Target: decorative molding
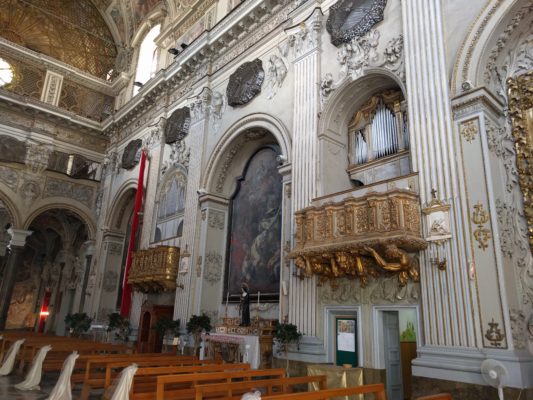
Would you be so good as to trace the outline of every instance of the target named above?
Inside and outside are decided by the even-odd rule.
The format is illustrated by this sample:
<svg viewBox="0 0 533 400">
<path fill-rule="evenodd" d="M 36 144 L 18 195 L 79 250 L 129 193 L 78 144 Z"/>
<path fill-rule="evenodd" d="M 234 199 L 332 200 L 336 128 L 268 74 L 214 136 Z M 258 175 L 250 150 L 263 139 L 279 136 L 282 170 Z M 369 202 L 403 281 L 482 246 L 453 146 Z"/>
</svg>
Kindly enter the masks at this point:
<svg viewBox="0 0 533 400">
<path fill-rule="evenodd" d="M 222 277 L 223 261 L 222 255 L 216 252 L 208 252 L 205 256 L 204 275 L 204 279 L 211 284 L 215 284 L 220 281 L 221 277 Z"/>
<path fill-rule="evenodd" d="M 507 192 L 511 193 L 518 184 L 519 179 L 516 164 L 516 158 L 515 143 L 511 133 L 510 127 L 496 127 L 489 119 L 485 119 L 485 127 L 488 145 L 489 150 L 501 159 L 505 170 L 506 178 L 506 185 Z"/>
<path fill-rule="evenodd" d="M 462 123 L 461 125 L 460 132 L 464 139 L 470 143 L 472 143 L 479 133 L 479 121 L 478 119 L 474 119 Z"/>
<path fill-rule="evenodd" d="M 484 206 L 479 202 L 473 206 L 472 221 L 477 227 L 473 232 L 473 236 L 478 243 L 480 249 L 485 250 L 488 246 L 488 241 L 492 238 L 491 231 L 483 227 L 490 220 L 489 215 L 487 211 L 485 211 Z"/>
<path fill-rule="evenodd" d="M 215 210 L 211 210 L 209 211 L 208 224 L 210 228 L 212 228 L 216 229 L 223 230 L 225 226 L 225 216 L 224 212 Z"/>
<path fill-rule="evenodd" d="M 45 79 L 41 96 L 41 101 L 50 104 L 54 106 L 58 106 L 59 101 L 61 93 L 62 86 L 63 80 L 63 76 L 59 74 L 55 73 L 51 71 L 47 71 Z"/>
</svg>

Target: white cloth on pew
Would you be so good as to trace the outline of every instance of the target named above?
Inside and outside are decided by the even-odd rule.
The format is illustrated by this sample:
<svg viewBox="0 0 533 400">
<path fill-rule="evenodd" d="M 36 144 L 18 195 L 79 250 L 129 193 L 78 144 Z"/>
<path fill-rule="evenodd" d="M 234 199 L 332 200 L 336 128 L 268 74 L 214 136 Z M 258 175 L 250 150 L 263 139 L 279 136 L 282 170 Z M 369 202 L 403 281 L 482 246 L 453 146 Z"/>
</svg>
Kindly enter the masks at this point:
<svg viewBox="0 0 533 400">
<path fill-rule="evenodd" d="M 104 397 L 109 398 L 109 393 L 113 393 L 112 394 L 111 400 L 129 400 L 129 394 L 133 381 L 134 376 L 138 368 L 137 364 L 132 364 L 123 370 L 120 374 L 116 381 L 116 385 L 113 385 L 105 392 Z"/>
<path fill-rule="evenodd" d="M 242 395 L 241 400 L 261 400 L 261 392 L 259 391 L 255 391 L 253 392 L 248 392 Z"/>
<path fill-rule="evenodd" d="M 19 339 L 12 344 L 7 353 L 3 363 L 0 369 L 0 376 L 8 375 L 12 372 L 17 355 L 21 347 L 25 340 L 26 339 Z"/>
<path fill-rule="evenodd" d="M 66 358 L 66 359 L 62 367 L 61 373 L 54 387 L 47 400 L 72 400 L 71 385 L 71 377 L 75 364 L 76 360 L 79 356 L 76 350 Z"/>
<path fill-rule="evenodd" d="M 52 348 L 49 344 L 40 348 L 37 354 L 34 358 L 30 369 L 28 372 L 24 381 L 16 385 L 15 384 L 15 388 L 21 390 L 39 390 L 40 388 L 39 384 L 41 380 L 42 374 L 42 366 L 45 358 L 47 354 Z"/>
</svg>

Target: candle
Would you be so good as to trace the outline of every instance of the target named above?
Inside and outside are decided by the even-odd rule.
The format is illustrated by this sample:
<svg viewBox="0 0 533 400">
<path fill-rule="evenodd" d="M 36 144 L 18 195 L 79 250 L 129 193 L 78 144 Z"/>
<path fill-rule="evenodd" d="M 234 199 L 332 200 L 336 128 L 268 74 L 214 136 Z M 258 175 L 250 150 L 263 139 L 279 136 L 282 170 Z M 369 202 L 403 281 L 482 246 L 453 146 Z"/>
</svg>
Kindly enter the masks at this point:
<svg viewBox="0 0 533 400">
<path fill-rule="evenodd" d="M 227 309 L 229 298 L 229 290 L 227 293 L 226 303 L 226 307 Z"/>
<path fill-rule="evenodd" d="M 259 307 L 260 301 L 260 291 L 258 291 L 258 298 L 257 303 Z"/>
</svg>

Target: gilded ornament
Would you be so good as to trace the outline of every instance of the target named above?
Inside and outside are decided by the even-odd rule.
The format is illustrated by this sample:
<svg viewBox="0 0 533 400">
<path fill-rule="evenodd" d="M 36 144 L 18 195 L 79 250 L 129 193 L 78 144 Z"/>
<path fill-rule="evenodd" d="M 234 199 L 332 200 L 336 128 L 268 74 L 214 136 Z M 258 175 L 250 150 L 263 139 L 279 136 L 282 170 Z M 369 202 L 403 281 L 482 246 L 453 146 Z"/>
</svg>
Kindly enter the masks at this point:
<svg viewBox="0 0 533 400">
<path fill-rule="evenodd" d="M 489 341 L 492 347 L 501 347 L 503 341 L 505 337 L 504 333 L 502 333 L 499 327 L 499 323 L 495 322 L 493 318 L 492 321 L 488 323 L 489 327 L 487 330 L 485 334 L 485 338 Z"/>
<path fill-rule="evenodd" d="M 484 226 L 489 220 L 489 214 L 484 209 L 483 205 L 479 202 L 474 206 L 474 210 L 472 216 L 473 221 L 477 226 L 473 233 L 474 237 L 479 244 L 479 248 L 485 250 L 488 246 L 488 241 L 492 238 L 490 230 L 485 228 Z"/>
<path fill-rule="evenodd" d="M 475 120 L 471 120 L 466 122 L 462 124 L 461 129 L 461 133 L 467 142 L 472 143 L 474 139 L 475 139 L 479 132 L 478 124 L 478 120 L 476 118 Z"/>
<path fill-rule="evenodd" d="M 524 211 L 528 226 L 528 230 L 530 250 L 533 251 L 533 176 L 531 172 L 533 169 L 533 70 L 516 77 L 507 80 L 508 94 L 509 114 L 511 118 L 512 128 L 512 133 L 515 141 L 516 159 L 516 164 L 519 175 L 519 182 L 523 197 Z"/>
<path fill-rule="evenodd" d="M 340 278 L 359 279 L 361 288 L 369 285 L 369 277 L 378 277 L 384 274 L 394 274 L 398 276 L 399 286 L 405 286 L 409 280 L 419 281 L 418 270 L 408 253 L 426 248 L 426 243 L 420 236 L 420 232 L 412 230 L 411 225 L 420 226 L 420 214 L 417 195 L 412 192 L 401 189 L 393 189 L 386 193 L 372 193 L 360 198 L 349 198 L 339 202 L 309 207 L 295 213 L 297 238 L 294 249 L 288 256 L 294 258 L 297 269 L 295 276 L 302 277 L 318 276 L 320 285 L 327 280 L 333 284 Z M 351 229 L 352 221 L 357 221 L 356 229 Z M 403 210 L 408 210 L 410 214 L 407 219 Z M 304 236 L 305 241 L 297 239 Z"/>
</svg>

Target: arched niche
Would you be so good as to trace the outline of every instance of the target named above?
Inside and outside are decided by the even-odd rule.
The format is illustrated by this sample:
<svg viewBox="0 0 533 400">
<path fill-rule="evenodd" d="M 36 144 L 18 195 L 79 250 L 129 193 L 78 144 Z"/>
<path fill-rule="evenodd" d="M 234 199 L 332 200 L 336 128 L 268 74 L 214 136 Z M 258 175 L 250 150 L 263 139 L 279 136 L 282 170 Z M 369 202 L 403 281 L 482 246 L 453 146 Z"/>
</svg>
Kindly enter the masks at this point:
<svg viewBox="0 0 533 400">
<path fill-rule="evenodd" d="M 207 164 L 206 171 L 202 178 L 201 188 L 211 194 L 227 198 L 234 192 L 236 183 L 235 179 L 228 179 L 228 177 L 236 177 L 240 175 L 246 162 L 255 151 L 262 146 L 270 144 L 278 145 L 284 160 L 281 164 L 291 164 L 291 140 L 287 129 L 280 120 L 267 114 L 258 113 L 246 117 L 236 122 L 221 138 L 213 150 Z"/>
<path fill-rule="evenodd" d="M 3 183 L 0 183 L 0 204 L 4 207 L 10 218 L 10 221 L 13 227 L 18 228 L 22 225 L 22 220 L 19 212 L 12 198 L 15 194 L 8 188 L 3 187 Z M 13 196 L 8 195 L 10 191 Z"/>
<path fill-rule="evenodd" d="M 218 313 L 221 302 L 229 298 L 230 306 L 229 315 L 238 315 L 238 310 L 230 303 L 238 301 L 239 293 L 228 292 L 224 283 L 231 250 L 230 233 L 232 199 L 239 190 L 251 161 L 263 149 L 275 149 L 277 169 L 282 186 L 281 202 L 280 207 L 282 220 L 280 248 L 290 233 L 290 199 L 286 193 L 290 192 L 287 187 L 290 183 L 290 163 L 291 151 L 288 130 L 274 117 L 264 114 L 255 114 L 240 120 L 229 129 L 215 147 L 207 164 L 206 173 L 202 180 L 199 196 L 203 224 L 199 252 L 203 263 L 195 269 L 200 280 L 201 290 L 199 309 L 214 316 Z M 261 318 L 279 318 L 279 308 L 275 306 L 261 314 Z M 269 299 L 275 303 L 279 296 L 279 285 Z M 256 299 L 258 288 L 253 285 L 249 288 L 253 299 Z M 263 291 L 260 299 L 267 299 Z M 280 265 L 283 255 L 279 254 Z M 283 275 L 284 268 L 280 268 Z"/>
<path fill-rule="evenodd" d="M 343 81 L 329 97 L 321 114 L 318 128 L 319 156 L 318 197 L 351 189 L 356 185 L 350 179 L 347 169 L 349 164 L 348 125 L 353 116 L 370 97 L 386 90 L 399 90 L 405 94 L 403 83 L 396 78 L 393 74 L 383 69 L 366 70 L 364 76 L 354 81 L 348 78 Z"/>
</svg>

